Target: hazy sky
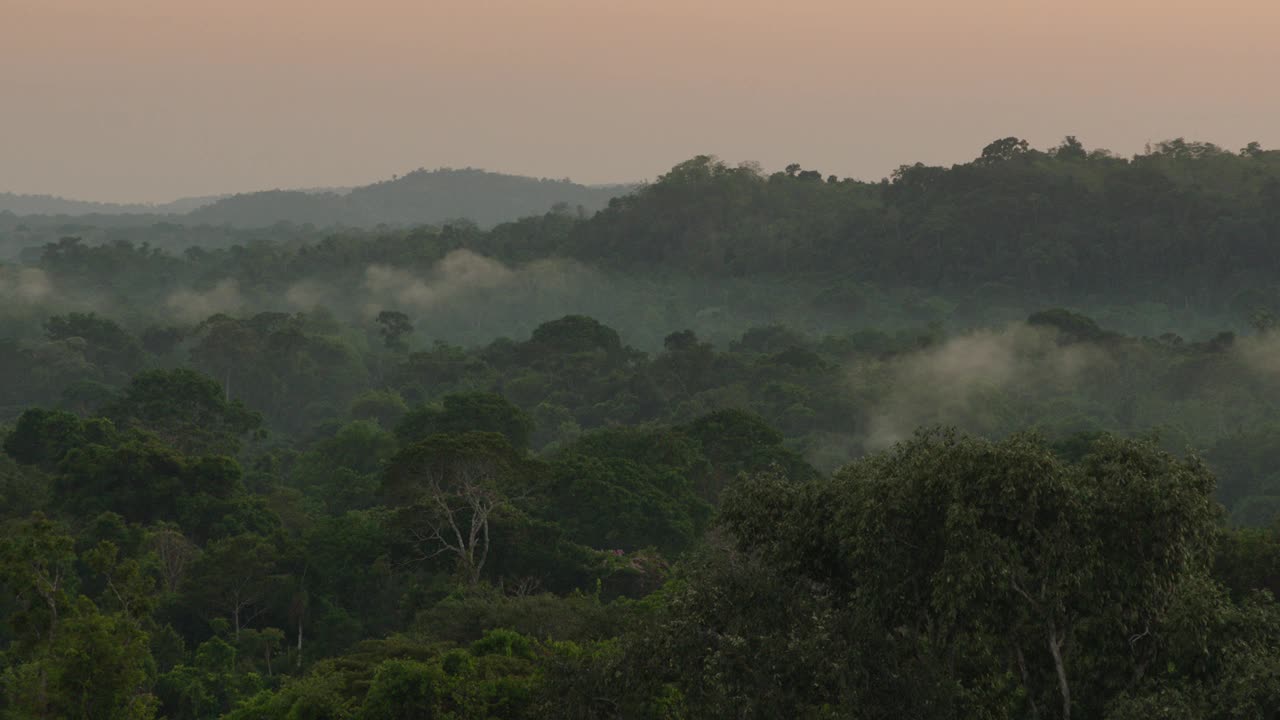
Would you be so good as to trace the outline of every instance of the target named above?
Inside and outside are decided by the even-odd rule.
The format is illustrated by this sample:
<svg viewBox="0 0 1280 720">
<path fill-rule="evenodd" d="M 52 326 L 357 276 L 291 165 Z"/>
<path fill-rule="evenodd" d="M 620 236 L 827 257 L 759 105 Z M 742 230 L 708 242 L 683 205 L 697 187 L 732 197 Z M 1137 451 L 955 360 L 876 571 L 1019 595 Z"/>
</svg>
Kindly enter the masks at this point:
<svg viewBox="0 0 1280 720">
<path fill-rule="evenodd" d="M 0 190 L 116 201 L 162 201 L 180 196 L 279 187 L 359 184 L 420 167 L 465 166 L 596 183 L 651 178 L 695 154 L 714 153 L 729 161 L 757 160 L 770 170 L 794 161 L 823 172 L 875 179 L 908 162 L 950 163 L 971 159 L 992 138 L 1013 134 L 1045 147 L 1072 133 L 1089 145 L 1131 155 L 1150 141 L 1185 135 L 1237 148 L 1252 140 L 1280 147 L 1280 1 L 1267 0 L 505 0 L 0 0 Z"/>
</svg>

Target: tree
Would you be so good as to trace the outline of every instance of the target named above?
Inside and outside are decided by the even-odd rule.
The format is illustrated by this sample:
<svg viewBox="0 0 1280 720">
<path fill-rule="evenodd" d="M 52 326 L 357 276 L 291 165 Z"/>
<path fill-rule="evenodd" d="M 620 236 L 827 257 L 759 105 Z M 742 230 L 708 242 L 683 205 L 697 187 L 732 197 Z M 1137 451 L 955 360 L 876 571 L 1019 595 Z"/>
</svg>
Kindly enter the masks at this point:
<svg viewBox="0 0 1280 720">
<path fill-rule="evenodd" d="M 52 341 L 63 341 L 75 338 L 81 339 L 86 345 L 85 357 L 92 365 L 100 370 L 109 381 L 129 376 L 143 366 L 144 354 L 138 341 L 115 322 L 92 313 L 74 313 L 50 317 L 45 325 L 46 337 Z"/>
<path fill-rule="evenodd" d="M 261 427 L 261 416 L 249 410 L 239 401 L 228 401 L 222 389 L 214 379 L 190 369 L 149 370 L 134 377 L 119 400 L 103 410 L 121 428 L 133 426 L 144 428 L 154 433 L 171 446 L 189 454 L 219 454 L 234 455 L 238 452 L 241 438 Z"/>
<path fill-rule="evenodd" d="M 78 446 L 86 440 L 85 425 L 78 417 L 65 411 L 31 408 L 23 412 L 14 428 L 6 437 L 4 443 L 4 451 L 19 463 L 53 469 L 71 449 Z"/>
<path fill-rule="evenodd" d="M 9 524 L 0 540 L 0 582 L 17 602 L 6 620 L 12 625 L 16 635 L 30 643 L 50 640 L 56 636 L 60 620 L 74 602 L 76 586 L 74 540 L 62 525 L 46 518 L 43 514 L 36 513 L 26 520 Z"/>
<path fill-rule="evenodd" d="M 284 632 L 277 628 L 268 627 L 261 630 L 242 629 L 240 645 L 250 656 L 261 654 L 264 661 L 265 670 L 268 677 L 273 676 L 272 659 L 273 655 L 281 649 L 284 641 Z"/>
<path fill-rule="evenodd" d="M 383 337 L 385 348 L 399 352 L 407 352 L 408 346 L 405 337 L 413 333 L 414 328 L 407 315 L 401 312 L 384 310 L 378 313 L 376 321 L 379 326 L 379 334 Z"/>
<path fill-rule="evenodd" d="M 534 429 L 533 422 L 525 412 L 508 401 L 501 395 L 483 392 L 470 392 L 446 395 L 440 406 L 425 406 L 412 410 L 403 417 L 397 425 L 395 431 L 401 442 L 407 444 L 434 434 L 446 433 L 487 432 L 503 434 L 514 448 L 522 450 L 528 448 L 530 436 Z"/>
<path fill-rule="evenodd" d="M 155 717 L 158 701 L 148 690 L 147 666 L 150 662 L 146 636 L 131 619 L 119 614 L 102 614 L 87 598 L 81 597 L 58 634 L 31 659 L 7 668 L 0 679 L 11 717 L 53 717 L 71 720 L 149 720 Z"/>
<path fill-rule="evenodd" d="M 158 677 L 157 694 L 162 699 L 164 716 L 173 720 L 204 720 L 225 715 L 242 699 L 252 696 L 263 688 L 257 673 L 239 673 L 236 668 L 236 647 L 216 636 L 203 642 L 197 647 L 190 664 L 180 664 Z M 265 716 L 266 717 L 286 717 L 285 712 Z M 259 714 L 252 716 L 257 720 L 265 715 Z"/>
<path fill-rule="evenodd" d="M 622 351 L 621 341 L 616 331 L 604 325 L 592 318 L 580 315 L 569 315 L 559 319 L 543 323 L 532 332 L 531 344 L 543 352 L 562 353 L 578 353 L 598 351 L 610 356 L 614 356 Z"/>
<path fill-rule="evenodd" d="M 122 615 L 137 622 L 148 615 L 155 603 L 156 581 L 139 560 L 131 557 L 121 557 L 119 547 L 111 541 L 102 540 L 94 548 L 82 554 L 82 560 L 100 576 L 106 585 L 103 595 L 105 602 L 115 606 Z"/>
<path fill-rule="evenodd" d="M 176 527 L 162 525 L 149 533 L 148 542 L 149 549 L 156 556 L 158 569 L 163 585 L 163 589 L 170 593 L 176 593 L 200 550 Z"/>
<path fill-rule="evenodd" d="M 1076 137 L 1068 135 L 1063 141 L 1054 151 L 1054 155 L 1057 159 L 1074 160 L 1082 160 L 1087 159 L 1088 154 L 1083 145 Z"/>
<path fill-rule="evenodd" d="M 408 407 L 403 398 L 396 391 L 382 390 L 370 390 L 358 396 L 352 401 L 349 412 L 354 419 L 367 419 L 376 421 L 384 428 L 389 429 L 394 428 L 396 424 L 408 411 Z"/>
<path fill-rule="evenodd" d="M 1034 327 L 1048 327 L 1056 330 L 1060 341 L 1065 344 L 1080 342 L 1100 342 L 1115 339 L 1117 335 L 1102 329 L 1093 319 L 1065 309 L 1055 308 L 1034 313 L 1028 317 L 1027 324 Z"/>
<path fill-rule="evenodd" d="M 404 525 L 420 554 L 417 559 L 424 560 L 444 555 L 453 557 L 460 573 L 470 586 L 478 583 L 490 551 L 490 524 L 495 514 L 511 505 L 510 492 L 518 487 L 520 479 L 516 477 L 524 463 L 502 436 L 492 433 L 468 432 L 454 435 L 433 435 L 401 451 L 389 462 L 384 492 L 403 507 Z"/>
<path fill-rule="evenodd" d="M 990 165 L 1015 159 L 1026 154 L 1029 150 L 1029 145 L 1027 141 L 1014 137 L 1007 137 L 992 142 L 984 148 L 980 157 L 974 164 Z"/>
<path fill-rule="evenodd" d="M 685 433 L 699 441 L 703 452 L 712 466 L 705 484 L 699 490 L 702 497 L 710 502 L 717 502 L 722 491 L 742 473 L 766 472 L 772 466 L 781 467 L 787 475 L 797 480 L 809 480 L 817 477 L 817 472 L 798 454 L 784 447 L 782 434 L 762 420 L 759 416 L 739 410 L 718 410 L 700 417 L 681 428 Z"/>
<path fill-rule="evenodd" d="M 278 557 L 277 548 L 262 537 L 250 534 L 243 534 L 211 542 L 192 567 L 187 592 L 190 601 L 211 616 L 229 618 L 236 639 L 240 637 L 241 630 L 267 610 L 264 603 L 277 580 L 275 573 Z"/>
<path fill-rule="evenodd" d="M 358 717 L 359 702 L 351 697 L 347 685 L 348 678 L 329 668 L 321 668 L 315 672 L 287 681 L 277 693 L 262 692 L 246 700 L 235 709 L 225 716 L 229 720 L 262 720 L 270 718 L 319 720 L 323 719 L 344 720 Z"/>
<path fill-rule="evenodd" d="M 217 314 L 200 323 L 195 330 L 196 341 L 190 352 L 193 361 L 222 379 L 223 399 L 230 402 L 233 376 L 239 371 L 244 371 L 246 363 L 257 351 L 258 339 L 249 324 L 223 314 Z"/>
<path fill-rule="evenodd" d="M 64 460 L 55 482 L 55 491 L 61 507 L 83 515 L 91 516 L 104 511 L 113 511 L 134 522 L 178 521 L 193 534 L 207 533 L 234 508 L 234 500 L 244 492 L 240 467 L 233 459 L 223 456 L 188 457 L 159 442 L 155 437 L 138 431 L 118 434 L 113 431 L 75 448 Z"/>
<path fill-rule="evenodd" d="M 409 717 L 429 719 L 454 715 L 441 705 L 449 705 L 449 678 L 437 666 L 411 661 L 388 660 L 380 665 L 362 707 L 361 717 L 370 720 L 392 720 Z"/>
<path fill-rule="evenodd" d="M 601 549 L 631 551 L 651 546 L 678 553 L 694 542 L 710 520 L 711 506 L 697 495 L 695 490 L 706 485 L 707 459 L 700 451 L 698 442 L 676 429 L 658 428 L 611 428 L 585 434 L 556 453 L 552 459 L 550 481 L 545 490 L 546 500 L 538 510 L 547 520 L 559 523 L 573 540 Z"/>
<path fill-rule="evenodd" d="M 834 616 L 813 630 L 830 633 L 848 668 L 835 695 L 812 697 L 810 701 L 849 703 L 873 715 L 890 687 L 895 697 L 930 698 L 933 717 L 1099 717 L 1109 702 L 1127 692 L 1147 692 L 1150 673 L 1169 659 L 1160 638 L 1185 630 L 1187 593 L 1205 583 L 1219 516 L 1211 496 L 1214 479 L 1196 459 L 1177 460 L 1142 442 L 1102 439 L 1080 463 L 1067 466 L 1037 437 L 1019 436 L 997 443 L 943 434 L 924 434 L 885 453 L 855 463 L 831 478 L 798 483 L 770 474 L 737 485 L 725 502 L 723 519 L 741 551 L 794 582 L 814 583 L 812 592 L 829 599 Z M 698 683 L 700 658 L 694 654 L 687 669 Z"/>
</svg>

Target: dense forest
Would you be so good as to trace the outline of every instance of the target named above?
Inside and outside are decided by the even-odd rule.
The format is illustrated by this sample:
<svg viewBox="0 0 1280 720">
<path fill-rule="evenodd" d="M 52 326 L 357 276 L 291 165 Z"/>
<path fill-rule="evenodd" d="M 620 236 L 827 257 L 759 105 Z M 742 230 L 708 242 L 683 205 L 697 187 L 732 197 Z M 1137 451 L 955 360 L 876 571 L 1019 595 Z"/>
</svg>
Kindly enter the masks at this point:
<svg viewBox="0 0 1280 720">
<path fill-rule="evenodd" d="M 843 179 L 793 165 L 775 173 L 700 156 L 593 209 L 510 186 L 503 201 L 418 185 L 442 179 L 429 172 L 342 195 L 236 196 L 244 222 L 217 215 L 221 202 L 183 216 L 0 216 L 0 640 L 0 717 L 125 719 L 942 718 L 1275 718 L 1280 710 L 1280 234 L 1280 152 L 1173 140 L 1128 159 L 1068 139 L 1046 151 L 1006 137 L 954 168 L 906 165 L 880 183 Z M 276 213 L 321 203 L 306 217 Z"/>
</svg>

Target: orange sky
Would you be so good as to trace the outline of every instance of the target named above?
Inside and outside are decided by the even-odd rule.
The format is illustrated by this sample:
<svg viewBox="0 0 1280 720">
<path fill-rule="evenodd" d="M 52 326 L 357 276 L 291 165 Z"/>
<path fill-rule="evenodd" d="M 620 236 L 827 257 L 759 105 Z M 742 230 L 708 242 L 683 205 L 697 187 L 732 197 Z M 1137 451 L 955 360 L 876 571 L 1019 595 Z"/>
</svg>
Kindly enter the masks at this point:
<svg viewBox="0 0 1280 720">
<path fill-rule="evenodd" d="M 422 166 L 467 166 L 592 182 L 651 178 L 699 152 L 776 168 L 794 162 L 829 173 L 876 179 L 909 160 L 946 164 L 969 159 L 994 137 L 1014 134 L 1046 147 L 1068 133 L 1128 155 L 1146 142 L 1186 135 L 1236 148 L 1253 139 L 1280 148 L 1280 3 L 1273 0 L 1076 0 L 843 0 L 417 0 L 0 0 L 0 191 L 51 193 L 96 200 L 159 201 L 185 195 L 269 188 L 363 183 Z"/>
</svg>

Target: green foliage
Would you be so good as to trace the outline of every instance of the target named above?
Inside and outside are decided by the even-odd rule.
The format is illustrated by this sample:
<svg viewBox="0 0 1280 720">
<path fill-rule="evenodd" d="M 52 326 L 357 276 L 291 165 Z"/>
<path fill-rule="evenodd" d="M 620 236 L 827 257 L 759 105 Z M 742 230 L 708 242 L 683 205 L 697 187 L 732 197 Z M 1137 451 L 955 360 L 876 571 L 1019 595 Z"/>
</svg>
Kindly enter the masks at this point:
<svg viewBox="0 0 1280 720">
<path fill-rule="evenodd" d="M 155 434 L 169 444 L 188 454 L 237 454 L 241 437 L 261 427 L 261 416 L 248 410 L 242 403 L 227 401 L 221 386 L 213 379 L 191 370 L 177 369 L 148 371 L 135 376 L 126 388 L 121 398 L 104 409 L 104 414 L 112 419 L 119 428 L 139 427 Z"/>
<path fill-rule="evenodd" d="M 463 644 L 477 641 L 494 629 L 508 628 L 526 637 L 584 642 L 604 639 L 619 632 L 626 607 L 622 603 L 606 604 L 597 597 L 577 592 L 564 596 L 544 592 L 533 594 L 507 594 L 495 588 L 480 588 L 468 593 L 455 593 L 418 613 L 413 624 L 420 635 Z"/>
<path fill-rule="evenodd" d="M 1254 144 L 1237 153 L 1179 138 L 1125 160 L 1068 139 L 1044 152 L 1010 136 L 956 167 L 904 166 L 880 184 L 837 179 L 794 164 L 775 174 L 698 156 L 590 217 L 566 207 L 487 229 L 468 222 L 404 228 L 406 202 L 437 180 L 491 182 L 487 175 L 420 174 L 341 197 L 281 193 L 233 199 L 202 217 L 246 217 L 287 204 L 319 220 L 389 221 L 378 229 L 186 225 L 0 217 L 0 246 L 29 264 L 0 269 L 0 401 L 6 455 L 0 462 L 0 715 L 7 717 L 334 718 L 992 718 L 1267 717 L 1280 703 L 1277 514 L 1280 480 L 1275 318 L 1280 312 L 1274 237 L 1280 229 L 1280 156 Z M 1161 452 L 1198 447 L 1206 462 Z M 911 432 L 934 423 L 973 433 Z"/>
<path fill-rule="evenodd" d="M 470 650 L 473 655 L 480 656 L 498 655 L 505 657 L 513 657 L 527 659 L 533 659 L 533 646 L 527 638 L 520 634 L 510 630 L 500 629 L 493 629 L 485 632 L 484 636 L 471 645 Z"/>
<path fill-rule="evenodd" d="M 451 716 L 458 710 L 449 700 L 448 695 L 449 677 L 436 666 L 409 661 L 388 661 L 381 666 L 375 676 L 360 713 L 361 720 L 394 720 L 405 717 L 423 718 L 429 720 Z"/>
<path fill-rule="evenodd" d="M 51 341 L 58 342 L 75 341 L 83 344 L 85 360 L 99 370 L 103 379 L 112 382 L 117 382 L 141 369 L 144 362 L 144 353 L 137 340 L 115 322 L 92 313 L 74 313 L 50 317 L 45 324 L 45 335 Z"/>
<path fill-rule="evenodd" d="M 1179 662 L 1162 639 L 1199 630 L 1186 608 L 1202 587 L 1214 592 L 1208 573 L 1218 518 L 1211 497 L 1212 479 L 1196 459 L 1176 460 L 1140 442 L 1104 439 L 1076 465 L 1064 465 L 1040 440 L 1022 435 L 999 443 L 926 433 L 891 450 L 849 466 L 834 477 L 800 484 L 774 475 L 746 481 L 726 499 L 723 520 L 737 542 L 715 571 L 704 565 L 689 581 L 673 586 L 659 619 L 648 622 L 631 657 L 654 682 L 674 682 L 692 715 L 736 716 L 749 707 L 770 715 L 809 716 L 828 708 L 854 708 L 873 715 L 925 712 L 934 717 L 1021 717 L 1030 712 L 1099 717 L 1113 698 L 1151 691 L 1149 667 L 1185 667 L 1182 684 L 1218 687 L 1219 675 Z M 1266 689 L 1239 695 L 1240 707 L 1266 707 Z M 1269 651 L 1257 646 L 1248 656 L 1265 676 Z M 646 664 L 654 657 L 678 658 L 664 670 Z M 833 654 L 845 659 L 837 675 L 823 659 Z M 769 666 L 773 657 L 790 660 L 785 675 Z M 802 618 L 803 628 L 777 625 L 779 618 Z M 778 607 L 784 600 L 810 603 L 804 608 Z M 781 590 L 803 582 L 799 596 Z"/>
<path fill-rule="evenodd" d="M 191 569 L 191 576 L 185 585 L 187 598 L 192 607 L 199 609 L 209 619 L 221 618 L 230 622 L 234 635 L 238 640 L 242 630 L 260 614 L 269 595 L 279 580 L 275 572 L 279 561 L 277 548 L 263 538 L 249 534 L 243 534 L 210 542 Z"/>
<path fill-rule="evenodd" d="M 351 720 L 357 717 L 358 703 L 348 696 L 348 690 L 342 677 L 331 671 L 321 670 L 287 682 L 278 692 L 262 692 L 250 698 L 232 712 L 222 716 L 229 720 Z"/>
<path fill-rule="evenodd" d="M 397 392 L 372 390 L 361 394 L 352 401 L 350 413 L 354 419 L 363 420 L 373 420 L 379 423 L 383 428 L 392 429 L 408 410 L 408 406 Z"/>
<path fill-rule="evenodd" d="M 378 313 L 376 321 L 379 326 L 379 333 L 382 337 L 385 345 L 388 349 L 402 352 L 408 350 L 408 345 L 405 336 L 413 333 L 413 326 L 407 315 L 401 312 L 384 310 Z"/>
<path fill-rule="evenodd" d="M 1093 319 L 1064 309 L 1056 308 L 1035 313 L 1030 316 L 1027 321 L 1028 325 L 1049 327 L 1055 329 L 1059 334 L 1059 340 L 1069 343 L 1084 342 L 1101 342 L 1116 338 L 1116 334 L 1103 331 Z"/>
<path fill-rule="evenodd" d="M 0 678 L 7 701 L 0 708 L 10 717 L 54 717 L 85 720 L 149 720 L 156 717 L 157 699 L 145 690 L 150 658 L 146 645 L 146 635 L 124 616 L 102 614 L 86 598 L 82 598 L 61 624 L 57 633 L 30 659 L 8 667 Z"/>
<path fill-rule="evenodd" d="M 229 711 L 242 699 L 252 696 L 263 688 L 261 681 L 256 675 L 237 674 L 235 666 L 236 651 L 233 646 L 220 638 L 214 637 L 198 646 L 190 665 L 178 665 L 157 678 L 156 694 L 161 699 L 164 716 L 177 720 L 201 720 L 205 718 L 220 717 Z"/>
<path fill-rule="evenodd" d="M 50 470 L 73 448 L 84 441 L 84 425 L 78 417 L 67 412 L 34 408 L 24 411 L 19 418 L 16 426 L 7 436 L 4 443 L 4 450 L 11 457 L 20 463 L 40 466 Z"/>
<path fill-rule="evenodd" d="M 9 637 L 18 643 L 18 647 L 31 648 L 55 635 L 61 618 L 72 612 L 78 581 L 74 568 L 74 539 L 63 525 L 37 513 L 25 520 L 6 523 L 4 536 L 0 543 L 0 580 L 7 591 L 4 596 L 12 599 L 6 603 L 5 616 Z"/>
<path fill-rule="evenodd" d="M 520 409 L 497 394 L 476 392 L 446 395 L 439 407 L 425 406 L 412 410 L 401 419 L 394 429 L 402 444 L 409 444 L 436 434 L 475 432 L 501 433 L 516 449 L 526 449 L 529 444 L 529 437 L 534 428 L 532 420 Z"/>
</svg>

